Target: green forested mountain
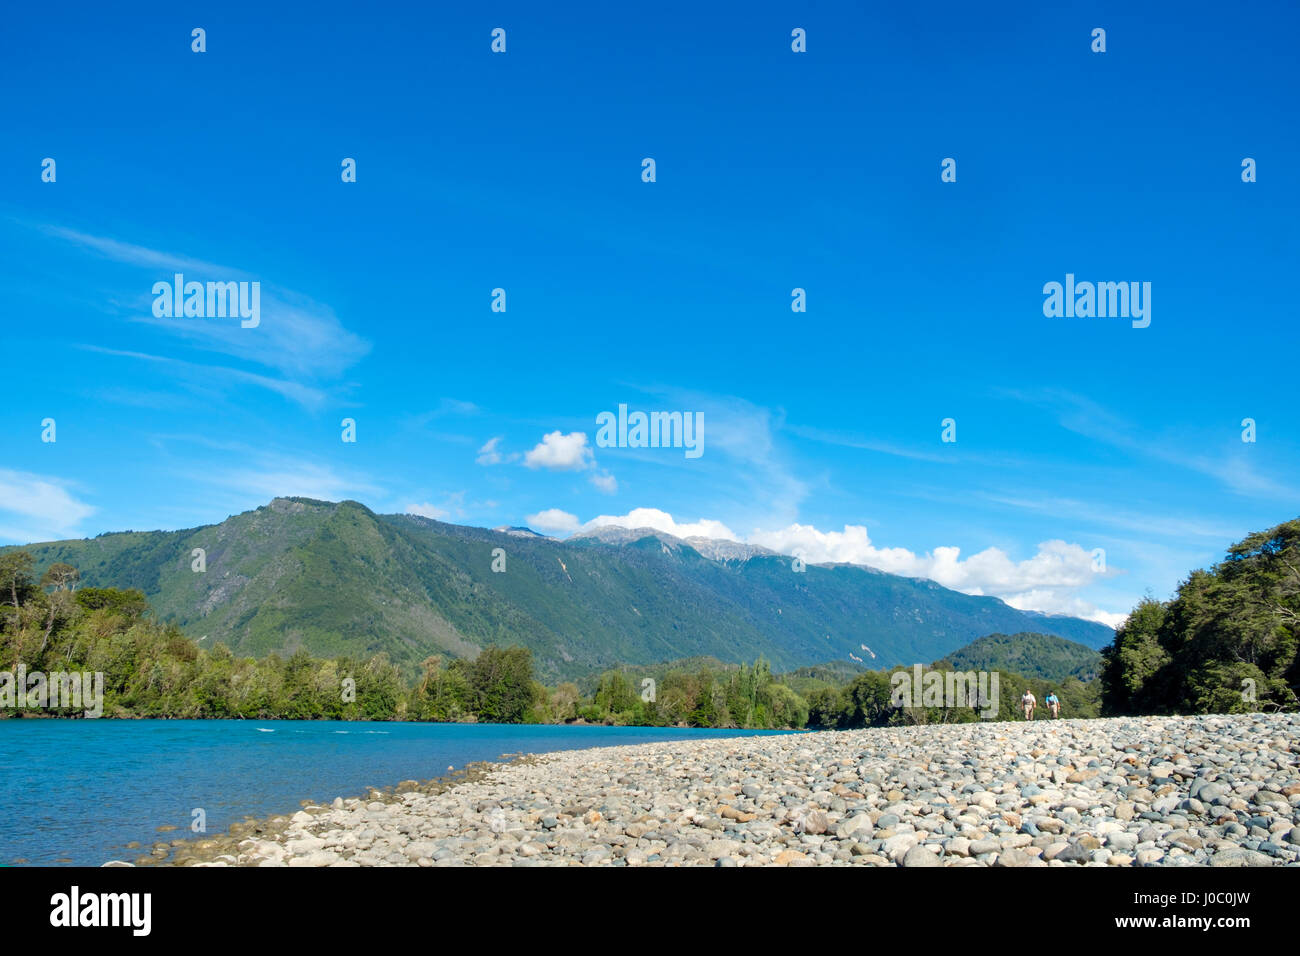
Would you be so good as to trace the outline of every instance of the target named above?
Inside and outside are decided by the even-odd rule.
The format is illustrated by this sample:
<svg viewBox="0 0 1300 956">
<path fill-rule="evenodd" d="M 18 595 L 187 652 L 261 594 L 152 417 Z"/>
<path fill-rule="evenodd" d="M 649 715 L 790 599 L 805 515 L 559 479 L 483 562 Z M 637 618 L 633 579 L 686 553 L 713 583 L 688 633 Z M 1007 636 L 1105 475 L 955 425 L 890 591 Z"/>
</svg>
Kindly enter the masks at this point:
<svg viewBox="0 0 1300 956">
<path fill-rule="evenodd" d="M 1047 632 L 1098 647 L 1110 642 L 1113 631 L 1093 622 L 1016 611 L 995 598 L 962 595 L 927 580 L 898 577 L 857 566 L 808 566 L 803 574 L 792 571 L 790 558 L 745 550 L 708 558 L 684 541 L 651 532 L 614 544 L 591 538 L 562 542 L 513 530 L 495 531 L 451 525 L 411 515 L 378 515 L 357 503 L 281 498 L 212 526 L 169 532 L 132 532 L 28 546 L 39 574 L 58 561 L 79 569 L 83 585 L 140 589 L 164 621 L 174 623 L 207 648 L 221 641 L 240 657 L 307 650 L 314 656 L 367 658 L 382 651 L 409 676 L 428 655 L 472 656 L 485 646 L 528 646 L 543 680 L 575 677 L 605 668 L 705 656 L 736 664 L 762 657 L 784 670 L 855 655 L 878 667 L 930 661 L 990 632 Z M 494 549 L 505 552 L 505 572 L 493 572 Z M 195 549 L 204 549 L 204 571 L 196 571 Z"/>
<path fill-rule="evenodd" d="M 980 638 L 937 661 L 934 667 L 962 671 L 1013 671 L 1025 676 L 1060 681 L 1072 676 L 1084 682 L 1096 678 L 1102 659 L 1096 650 L 1079 643 L 1050 635 L 1037 633 L 1020 633 L 1012 635 L 993 634 Z"/>
<path fill-rule="evenodd" d="M 1300 518 L 1252 535 L 1228 550 L 1225 560 L 1208 570 L 1194 570 L 1171 601 L 1144 600 L 1117 631 L 1115 643 L 1105 651 L 1101 675 L 1103 708 L 1110 714 L 1245 712 L 1296 708 L 1300 703 L 1300 655 L 1300 522 Z"/>
</svg>

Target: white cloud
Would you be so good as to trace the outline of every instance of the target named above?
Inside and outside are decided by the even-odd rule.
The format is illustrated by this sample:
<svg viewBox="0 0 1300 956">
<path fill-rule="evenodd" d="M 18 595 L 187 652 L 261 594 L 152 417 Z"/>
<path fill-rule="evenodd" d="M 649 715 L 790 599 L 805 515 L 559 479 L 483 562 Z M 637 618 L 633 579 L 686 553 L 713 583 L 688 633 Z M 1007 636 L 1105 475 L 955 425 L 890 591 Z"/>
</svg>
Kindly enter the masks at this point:
<svg viewBox="0 0 1300 956">
<path fill-rule="evenodd" d="M 0 528 L 0 538 L 18 543 L 27 543 L 80 536 L 78 528 L 81 522 L 96 511 L 94 507 L 78 499 L 57 479 L 33 474 L 0 469 Z"/>
<path fill-rule="evenodd" d="M 783 529 L 772 531 L 753 531 L 749 541 L 785 554 L 798 553 L 811 563 L 834 562 L 864 564 L 894 573 L 919 576 L 914 567 L 915 555 L 904 549 L 877 549 L 871 544 L 865 526 L 846 526 L 842 532 L 823 532 L 810 525 L 792 524 Z"/>
<path fill-rule="evenodd" d="M 1119 572 L 1094 570 L 1092 553 L 1075 544 L 1059 540 L 1042 541 L 1033 557 L 1016 562 L 999 548 L 988 548 L 963 559 L 957 546 L 940 546 L 922 555 L 903 548 L 877 548 L 871 541 L 864 525 L 846 525 L 843 531 L 823 532 L 812 526 L 794 524 L 776 531 L 755 531 L 747 540 L 786 554 L 798 553 L 811 563 L 853 563 L 896 574 L 931 579 L 944 586 L 967 594 L 996 596 L 1017 609 L 1074 615 L 1110 624 L 1124 615 L 1110 614 L 1076 596 L 1076 591 Z"/>
<path fill-rule="evenodd" d="M 592 485 L 605 494 L 615 494 L 618 489 L 618 485 L 616 477 L 612 473 L 606 472 L 591 475 L 589 480 Z"/>
<path fill-rule="evenodd" d="M 449 516 L 449 512 L 426 502 L 419 504 L 408 504 L 405 509 L 405 513 L 421 516 L 436 520 L 444 520 Z"/>
<path fill-rule="evenodd" d="M 575 471 L 594 466 L 594 456 L 585 433 L 575 432 L 565 435 L 557 430 L 545 435 L 540 443 L 525 455 L 524 464 L 530 468 L 542 468 L 559 471 Z"/>
<path fill-rule="evenodd" d="M 871 542 L 865 525 L 846 525 L 843 531 L 823 532 L 812 526 L 794 524 L 782 530 L 753 532 L 748 541 L 788 554 L 798 551 L 811 563 L 840 562 L 868 565 L 891 573 L 932 579 L 946 586 L 974 594 L 1004 594 L 1040 587 L 1082 587 L 1100 575 L 1093 571 L 1091 554 L 1078 545 L 1056 540 L 1041 543 L 1035 557 L 1016 563 L 998 548 L 989 548 L 964 559 L 960 559 L 960 548 L 949 546 L 936 547 L 932 552 L 920 555 L 903 548 L 878 548 Z"/>
<path fill-rule="evenodd" d="M 526 523 L 530 527 L 545 531 L 560 533 L 570 533 L 577 530 L 581 524 L 575 515 L 553 508 L 526 517 Z"/>
<path fill-rule="evenodd" d="M 637 508 L 622 516 L 602 515 L 586 523 L 585 528 L 608 527 L 618 527 L 631 529 L 650 528 L 683 538 L 698 536 L 730 540 L 739 540 L 738 536 L 721 522 L 707 519 L 691 523 L 677 523 L 668 512 L 651 508 Z"/>
<path fill-rule="evenodd" d="M 1053 614 L 1062 614 L 1092 620 L 1116 628 L 1126 620 L 1129 614 L 1107 612 L 1076 596 L 1063 595 L 1051 590 L 1036 589 L 1024 593 L 1004 596 L 1001 598 L 1011 607 L 1021 610 L 1030 610 Z"/>
</svg>

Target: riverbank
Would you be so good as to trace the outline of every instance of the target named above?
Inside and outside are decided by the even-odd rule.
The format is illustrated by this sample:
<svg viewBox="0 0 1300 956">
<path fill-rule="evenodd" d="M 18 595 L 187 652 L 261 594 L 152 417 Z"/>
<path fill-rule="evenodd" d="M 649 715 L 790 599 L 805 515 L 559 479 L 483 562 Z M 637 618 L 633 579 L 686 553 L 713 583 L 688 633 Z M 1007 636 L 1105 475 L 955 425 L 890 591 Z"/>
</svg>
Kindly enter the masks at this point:
<svg viewBox="0 0 1300 956">
<path fill-rule="evenodd" d="M 534 755 L 503 764 L 475 764 L 450 777 L 421 784 L 410 780 L 392 789 L 234 827 L 229 834 L 173 845 L 159 844 L 156 853 L 183 865 L 822 865 L 926 866 L 1195 865 L 1300 865 L 1300 715 L 1223 715 L 961 724 L 642 744 Z"/>
</svg>

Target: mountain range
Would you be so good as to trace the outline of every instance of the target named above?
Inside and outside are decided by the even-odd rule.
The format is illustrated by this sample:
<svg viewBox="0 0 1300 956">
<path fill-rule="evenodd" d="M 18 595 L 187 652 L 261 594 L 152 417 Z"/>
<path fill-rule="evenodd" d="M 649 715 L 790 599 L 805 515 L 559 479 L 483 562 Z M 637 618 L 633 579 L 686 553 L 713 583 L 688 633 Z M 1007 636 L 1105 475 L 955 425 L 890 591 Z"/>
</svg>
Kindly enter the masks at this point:
<svg viewBox="0 0 1300 956">
<path fill-rule="evenodd" d="M 94 538 L 28 545 L 39 572 L 55 561 L 77 566 L 84 586 L 140 588 L 164 620 L 173 621 L 207 647 L 222 641 L 238 654 L 256 656 L 306 649 L 315 656 L 368 656 L 381 651 L 410 672 L 428 655 L 474 656 L 486 644 L 529 646 L 541 679 L 567 679 L 621 664 L 640 665 L 704 655 L 735 663 L 766 656 L 776 670 L 852 658 L 873 669 L 935 660 L 986 634 L 1028 632 L 1051 634 L 1097 648 L 1110 644 L 1114 631 L 1097 622 L 1017 610 L 996 598 L 962 594 L 925 579 L 908 578 L 850 564 L 810 564 L 798 572 L 791 557 L 737 542 L 679 538 L 651 529 L 604 528 L 559 541 L 524 528 L 485 529 L 455 525 L 411 514 L 381 515 L 352 500 L 335 503 L 303 498 L 275 498 L 269 504 L 210 525 L 185 530 L 107 533 Z"/>
</svg>

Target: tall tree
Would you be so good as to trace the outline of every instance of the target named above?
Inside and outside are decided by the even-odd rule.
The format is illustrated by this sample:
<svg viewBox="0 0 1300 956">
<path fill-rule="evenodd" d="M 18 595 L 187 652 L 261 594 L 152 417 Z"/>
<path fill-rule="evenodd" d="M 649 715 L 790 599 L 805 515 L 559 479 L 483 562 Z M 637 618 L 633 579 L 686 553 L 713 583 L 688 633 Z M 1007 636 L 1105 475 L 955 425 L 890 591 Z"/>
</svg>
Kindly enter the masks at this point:
<svg viewBox="0 0 1300 956">
<path fill-rule="evenodd" d="M 17 549 L 0 553 L 0 589 L 8 593 L 12 605 L 16 608 L 21 608 L 20 599 L 21 595 L 32 586 L 33 560 L 30 554 L 24 550 Z"/>
<path fill-rule="evenodd" d="M 58 591 L 69 590 L 75 590 L 80 578 L 80 572 L 74 566 L 60 562 L 56 562 L 49 567 L 42 576 L 40 584 L 44 587 L 51 587 Z"/>
</svg>

